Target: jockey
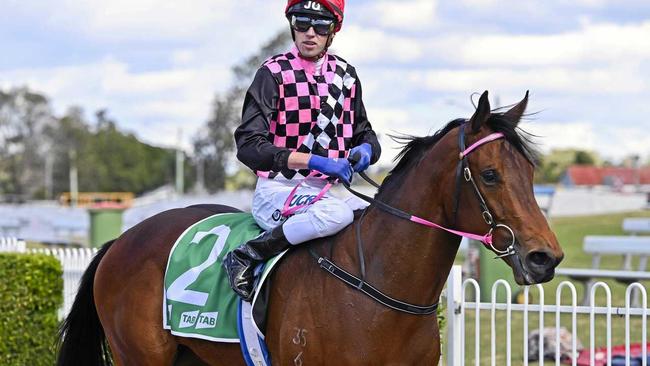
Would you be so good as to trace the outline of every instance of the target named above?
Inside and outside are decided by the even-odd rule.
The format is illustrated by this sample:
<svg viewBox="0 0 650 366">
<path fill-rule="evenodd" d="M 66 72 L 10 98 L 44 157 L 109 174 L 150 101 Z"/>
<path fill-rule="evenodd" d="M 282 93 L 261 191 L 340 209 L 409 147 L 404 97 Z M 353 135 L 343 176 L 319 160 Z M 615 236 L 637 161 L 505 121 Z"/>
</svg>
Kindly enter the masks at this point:
<svg viewBox="0 0 650 366">
<path fill-rule="evenodd" d="M 326 52 L 343 23 L 344 0 L 289 0 L 285 12 L 290 24 L 295 45 L 289 52 L 272 57 L 261 66 L 247 92 L 243 106 L 242 123 L 235 132 L 238 159 L 257 173 L 258 180 L 253 200 L 252 213 L 256 221 L 266 232 L 235 249 L 223 259 L 233 290 L 246 301 L 252 300 L 255 267 L 260 263 L 278 254 L 290 246 L 337 233 L 353 222 L 353 209 L 360 208 L 357 202 L 345 201 L 325 193 L 320 200 L 316 197 L 326 192 L 327 178 L 349 183 L 354 171 L 362 172 L 379 159 L 381 148 L 368 120 L 362 98 L 361 85 L 354 68 L 341 58 Z M 352 166 L 347 158 L 353 155 L 359 158 Z M 295 208 L 293 215 L 286 215 L 286 208 Z"/>
</svg>

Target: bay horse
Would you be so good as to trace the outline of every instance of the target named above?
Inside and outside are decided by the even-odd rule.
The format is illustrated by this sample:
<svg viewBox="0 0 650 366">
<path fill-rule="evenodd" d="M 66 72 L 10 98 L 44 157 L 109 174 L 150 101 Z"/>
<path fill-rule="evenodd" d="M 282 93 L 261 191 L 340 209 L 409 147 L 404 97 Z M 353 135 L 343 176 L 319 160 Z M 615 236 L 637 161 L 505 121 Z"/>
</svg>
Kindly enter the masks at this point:
<svg viewBox="0 0 650 366">
<path fill-rule="evenodd" d="M 321 269 L 309 252 L 330 253 L 330 259 L 346 271 L 359 276 L 361 261 L 355 231 L 359 231 L 365 257 L 365 281 L 391 297 L 413 304 L 432 304 L 438 301 L 460 243 L 460 237 L 446 231 L 428 227 L 396 217 L 381 206 L 379 202 L 445 226 L 466 232 L 485 233 L 495 222 L 491 248 L 512 267 L 517 284 L 531 284 L 545 282 L 553 278 L 555 268 L 564 255 L 535 200 L 533 191 L 535 148 L 517 126 L 526 108 L 528 96 L 506 112 L 491 112 L 487 91 L 481 96 L 475 114 L 468 120 L 454 120 L 432 136 L 408 139 L 396 166 L 382 184 L 373 204 L 366 209 L 362 223 L 357 221 L 336 235 L 297 246 L 285 257 L 273 276 L 268 312 L 266 339 L 273 365 L 435 365 L 440 357 L 439 330 L 435 312 L 425 315 L 414 315 L 394 310 L 381 304 Z M 188 226 L 218 212 L 233 212 L 237 210 L 225 206 L 201 205 L 162 212 L 138 224 L 102 247 L 84 274 L 75 302 L 61 329 L 58 365 L 168 365 L 184 363 L 202 365 L 244 365 L 239 345 L 177 337 L 162 328 L 163 279 L 170 248 Z M 468 146 L 496 133 L 503 137 L 479 146 L 465 161 L 474 180 L 465 180 L 467 173 L 459 167 L 459 140 L 465 139 Z"/>
</svg>

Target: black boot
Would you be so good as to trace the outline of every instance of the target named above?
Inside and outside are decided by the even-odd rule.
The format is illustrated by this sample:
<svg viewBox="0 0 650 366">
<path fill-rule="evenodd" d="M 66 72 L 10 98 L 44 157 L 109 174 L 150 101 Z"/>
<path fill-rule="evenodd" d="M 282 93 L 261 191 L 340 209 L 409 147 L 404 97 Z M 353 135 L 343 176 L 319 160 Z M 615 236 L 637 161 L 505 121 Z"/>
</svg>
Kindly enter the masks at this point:
<svg viewBox="0 0 650 366">
<path fill-rule="evenodd" d="M 290 245 L 285 236 L 281 225 L 269 231 L 268 231 L 240 246 L 226 255 L 223 260 L 223 264 L 227 272 L 230 284 L 233 290 L 246 301 L 250 302 L 253 298 L 254 284 L 254 272 L 257 265 L 270 258 L 280 253 Z"/>
</svg>

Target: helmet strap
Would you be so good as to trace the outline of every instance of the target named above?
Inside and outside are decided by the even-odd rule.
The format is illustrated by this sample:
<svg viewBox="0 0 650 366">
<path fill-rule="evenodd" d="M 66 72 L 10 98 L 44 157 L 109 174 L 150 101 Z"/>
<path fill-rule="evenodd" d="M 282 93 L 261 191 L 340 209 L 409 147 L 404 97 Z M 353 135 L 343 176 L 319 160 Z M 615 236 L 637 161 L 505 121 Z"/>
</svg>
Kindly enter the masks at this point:
<svg viewBox="0 0 650 366">
<path fill-rule="evenodd" d="M 334 37 L 333 38 L 334 33 L 332 33 L 328 35 L 328 37 L 325 48 L 324 49 L 320 55 L 319 53 L 318 59 L 322 58 L 327 52 L 333 41 Z"/>
</svg>

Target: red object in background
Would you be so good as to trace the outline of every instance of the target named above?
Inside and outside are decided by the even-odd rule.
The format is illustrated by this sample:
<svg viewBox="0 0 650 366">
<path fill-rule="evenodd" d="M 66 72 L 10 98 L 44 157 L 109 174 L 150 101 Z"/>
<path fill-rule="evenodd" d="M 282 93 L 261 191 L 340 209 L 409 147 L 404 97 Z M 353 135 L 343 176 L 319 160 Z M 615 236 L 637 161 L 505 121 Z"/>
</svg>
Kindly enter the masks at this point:
<svg viewBox="0 0 650 366">
<path fill-rule="evenodd" d="M 602 185 L 607 183 L 607 179 L 611 179 L 615 178 L 620 180 L 623 185 L 643 184 L 650 184 L 650 168 L 645 167 L 637 169 L 633 168 L 617 167 L 601 167 L 577 165 L 568 166 L 566 173 L 572 184 L 579 186 L 587 186 Z"/>
<path fill-rule="evenodd" d="M 607 366 L 607 348 L 605 347 L 595 348 L 595 362 L 594 366 Z M 589 349 L 584 349 L 580 354 L 577 360 L 577 366 L 590 366 L 590 354 Z M 630 344 L 630 352 L 631 358 L 642 357 L 642 343 Z M 617 346 L 612 346 L 612 358 L 615 356 L 625 357 L 625 345 L 619 345 Z M 650 343 L 646 344 L 647 353 L 650 357 Z M 569 360 L 568 364 L 572 363 Z"/>
</svg>

